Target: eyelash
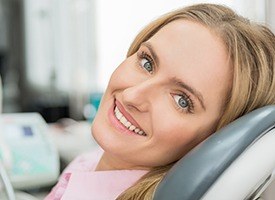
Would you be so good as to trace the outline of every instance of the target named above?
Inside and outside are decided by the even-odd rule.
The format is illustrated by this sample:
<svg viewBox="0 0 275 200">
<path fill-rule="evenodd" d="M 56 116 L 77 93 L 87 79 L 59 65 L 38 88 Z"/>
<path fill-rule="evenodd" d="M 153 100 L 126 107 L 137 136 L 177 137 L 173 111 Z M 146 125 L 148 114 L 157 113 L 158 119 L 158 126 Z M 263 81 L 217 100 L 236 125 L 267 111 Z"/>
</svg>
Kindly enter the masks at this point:
<svg viewBox="0 0 275 200">
<path fill-rule="evenodd" d="M 194 112 L 194 105 L 193 101 L 190 96 L 183 92 L 180 94 L 172 94 L 173 98 L 176 96 L 180 96 L 180 98 L 185 98 L 185 100 L 186 100 L 188 104 L 187 108 L 184 108 L 179 105 L 178 102 L 175 102 L 178 110 L 182 112 L 189 113 L 193 114 Z M 176 101 L 175 98 L 174 100 Z"/>
<path fill-rule="evenodd" d="M 152 74 L 154 70 L 155 67 L 154 62 L 154 61 L 150 55 L 144 51 L 140 52 L 137 53 L 138 61 L 138 65 L 142 68 L 146 70 L 148 72 Z M 141 64 L 142 59 L 146 59 L 147 60 L 146 64 L 148 62 L 152 67 L 152 71 L 148 71 L 142 64 L 142 62 Z"/>
</svg>

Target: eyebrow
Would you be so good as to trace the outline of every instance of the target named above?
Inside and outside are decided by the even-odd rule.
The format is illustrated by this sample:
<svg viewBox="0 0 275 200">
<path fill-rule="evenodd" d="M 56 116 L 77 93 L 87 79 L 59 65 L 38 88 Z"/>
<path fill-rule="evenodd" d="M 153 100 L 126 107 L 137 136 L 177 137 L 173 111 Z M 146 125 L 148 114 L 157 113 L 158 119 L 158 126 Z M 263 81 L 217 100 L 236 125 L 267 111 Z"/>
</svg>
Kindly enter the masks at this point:
<svg viewBox="0 0 275 200">
<path fill-rule="evenodd" d="M 143 46 L 147 47 L 150 52 L 150 54 L 151 54 L 153 59 L 158 67 L 159 65 L 159 59 L 153 47 L 150 42 L 144 42 L 139 46 Z"/>
<path fill-rule="evenodd" d="M 200 92 L 183 82 L 179 79 L 175 77 L 171 79 L 170 82 L 180 87 L 185 89 L 186 90 L 187 90 L 195 96 L 199 101 L 203 109 L 206 110 L 206 107 L 205 107 L 202 94 Z"/>
</svg>

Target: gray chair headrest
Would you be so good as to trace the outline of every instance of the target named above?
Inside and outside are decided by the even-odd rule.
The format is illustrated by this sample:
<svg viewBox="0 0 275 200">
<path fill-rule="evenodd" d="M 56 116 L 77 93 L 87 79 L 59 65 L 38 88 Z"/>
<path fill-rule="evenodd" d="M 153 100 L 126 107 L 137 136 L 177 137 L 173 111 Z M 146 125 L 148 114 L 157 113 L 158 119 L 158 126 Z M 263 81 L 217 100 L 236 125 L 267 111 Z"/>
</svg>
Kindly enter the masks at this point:
<svg viewBox="0 0 275 200">
<path fill-rule="evenodd" d="M 176 163 L 169 171 L 157 188 L 154 196 L 154 200 L 199 200 L 215 182 L 218 178 L 234 161 L 241 154 L 252 144 L 269 131 L 275 127 L 275 105 L 270 105 L 253 111 L 229 124 L 229 125 L 218 131 L 192 150 Z"/>
</svg>

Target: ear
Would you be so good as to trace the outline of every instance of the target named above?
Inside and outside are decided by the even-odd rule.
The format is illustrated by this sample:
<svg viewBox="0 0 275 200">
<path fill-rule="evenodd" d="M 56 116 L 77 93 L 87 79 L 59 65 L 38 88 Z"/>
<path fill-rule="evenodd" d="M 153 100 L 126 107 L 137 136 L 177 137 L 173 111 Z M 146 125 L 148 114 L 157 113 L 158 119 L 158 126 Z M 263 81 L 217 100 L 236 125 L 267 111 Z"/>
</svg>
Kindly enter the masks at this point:
<svg viewBox="0 0 275 200">
<path fill-rule="evenodd" d="M 224 128 L 218 131 L 192 150 L 174 165 L 164 178 L 157 188 L 154 196 L 154 200 L 219 200 L 246 199 L 252 196 L 256 198 L 267 186 L 273 178 L 272 172 L 275 168 L 275 106 L 273 105 L 258 109 L 236 120 Z"/>
</svg>

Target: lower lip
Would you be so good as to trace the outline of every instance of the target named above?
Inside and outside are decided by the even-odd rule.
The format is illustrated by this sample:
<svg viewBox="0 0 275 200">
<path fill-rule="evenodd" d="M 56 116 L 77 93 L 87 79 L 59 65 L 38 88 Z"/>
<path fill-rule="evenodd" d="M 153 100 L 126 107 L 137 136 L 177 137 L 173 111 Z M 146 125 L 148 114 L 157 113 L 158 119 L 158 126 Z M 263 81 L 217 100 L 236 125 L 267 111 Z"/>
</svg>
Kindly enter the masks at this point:
<svg viewBox="0 0 275 200">
<path fill-rule="evenodd" d="M 118 130 L 123 133 L 130 135 L 136 135 L 140 136 L 139 135 L 133 132 L 128 129 L 123 125 L 120 122 L 116 117 L 114 113 L 115 104 L 109 109 L 108 116 L 108 117 L 112 125 Z"/>
</svg>

